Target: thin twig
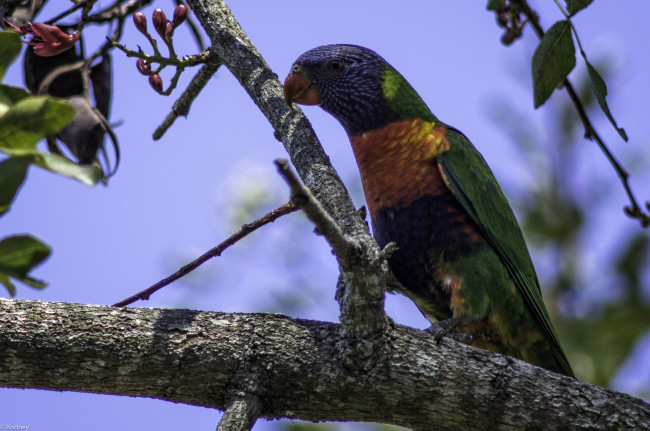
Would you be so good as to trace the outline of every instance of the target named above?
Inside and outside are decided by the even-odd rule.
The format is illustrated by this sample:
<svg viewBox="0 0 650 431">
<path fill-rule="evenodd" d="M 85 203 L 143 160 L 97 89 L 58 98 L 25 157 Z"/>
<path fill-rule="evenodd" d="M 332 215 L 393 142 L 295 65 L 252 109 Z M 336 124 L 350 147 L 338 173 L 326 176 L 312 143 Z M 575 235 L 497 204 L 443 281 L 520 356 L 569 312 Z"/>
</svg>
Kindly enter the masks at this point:
<svg viewBox="0 0 650 431">
<path fill-rule="evenodd" d="M 240 230 L 198 258 L 186 265 L 170 276 L 160 281 L 148 288 L 130 297 L 116 303 L 112 306 L 119 307 L 128 305 L 139 300 L 148 300 L 153 293 L 186 275 L 208 260 L 216 256 L 220 256 L 223 251 L 257 229 L 276 220 L 282 216 L 296 211 L 299 208 L 290 201 L 263 216 L 249 224 L 244 224 Z"/>
<path fill-rule="evenodd" d="M 155 131 L 153 135 L 154 140 L 160 139 L 173 123 L 178 116 L 187 116 L 191 105 L 204 87 L 217 70 L 221 64 L 220 62 L 210 62 L 205 64 L 195 75 L 185 91 L 181 95 L 174 104 L 171 111 Z"/>
<path fill-rule="evenodd" d="M 90 4 L 90 8 L 97 0 L 84 0 L 75 4 L 65 11 L 45 22 L 46 24 L 53 25 L 58 21 L 71 14 L 81 7 L 85 7 Z"/>
<path fill-rule="evenodd" d="M 193 66 L 210 61 L 211 54 L 209 50 L 203 52 L 199 54 L 189 56 L 182 58 L 167 58 L 160 55 L 156 55 L 152 56 L 147 54 L 142 51 L 138 52 L 130 50 L 123 45 L 118 43 L 118 42 L 107 38 L 113 47 L 117 48 L 125 53 L 129 57 L 141 58 L 149 63 L 156 63 L 167 66 L 170 65 L 180 67 L 184 67 Z"/>
<path fill-rule="evenodd" d="M 125 3 L 124 0 L 117 0 L 111 5 L 110 5 L 103 10 L 94 14 L 88 16 L 88 22 L 99 23 L 107 22 L 119 17 L 125 17 L 142 8 L 154 0 L 131 0 Z"/>
<path fill-rule="evenodd" d="M 299 180 L 297 176 L 292 170 L 287 159 L 276 159 L 275 163 L 281 176 L 285 179 L 291 190 L 291 201 L 303 210 L 308 217 L 315 225 L 317 229 L 327 240 L 332 247 L 335 254 L 341 258 L 345 256 L 349 256 L 351 250 L 354 246 L 336 222 L 325 210 L 321 204 L 314 196 L 308 188 Z"/>
<path fill-rule="evenodd" d="M 585 108 L 568 78 L 565 78 L 562 84 L 566 90 L 577 111 L 585 130 L 585 138 L 595 141 L 608 160 L 615 170 L 625 190 L 631 205 L 623 208 L 628 216 L 638 219 L 644 228 L 650 226 L 650 215 L 643 212 L 636 199 L 629 184 L 629 173 L 625 170 L 612 153 L 597 132 L 586 112 Z M 539 22 L 537 14 L 531 9 L 526 0 L 521 0 L 522 10 L 528 19 L 539 39 L 541 40 L 545 33 Z M 582 47 L 579 45 L 580 49 L 582 53 Z"/>
<path fill-rule="evenodd" d="M 58 67 L 49 72 L 40 84 L 37 91 L 37 94 L 46 94 L 48 90 L 50 85 L 54 82 L 55 79 L 64 74 L 69 73 L 83 69 L 86 60 L 79 60 L 78 62 L 65 64 Z"/>
</svg>

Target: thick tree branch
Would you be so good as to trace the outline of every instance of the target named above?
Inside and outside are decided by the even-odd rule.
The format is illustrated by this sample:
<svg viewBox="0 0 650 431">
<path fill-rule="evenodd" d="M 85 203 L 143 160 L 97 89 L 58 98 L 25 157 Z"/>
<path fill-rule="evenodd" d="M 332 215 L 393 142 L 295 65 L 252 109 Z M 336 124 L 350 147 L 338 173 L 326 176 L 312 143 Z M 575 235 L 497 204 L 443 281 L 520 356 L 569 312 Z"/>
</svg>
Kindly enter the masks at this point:
<svg viewBox="0 0 650 431">
<path fill-rule="evenodd" d="M 340 325 L 293 319 L 277 315 L 213 313 L 174 309 L 117 309 L 113 307 L 0 299 L 0 386 L 75 391 L 148 397 L 226 410 L 233 416 L 276 418 L 286 417 L 313 421 L 332 420 L 385 422 L 420 430 L 562 430 L 575 429 L 606 430 L 650 429 L 650 406 L 633 397 L 587 384 L 519 361 L 443 339 L 438 345 L 428 333 L 399 326 L 385 332 L 380 359 L 372 368 L 344 365 L 336 346 L 341 337 Z"/>
</svg>

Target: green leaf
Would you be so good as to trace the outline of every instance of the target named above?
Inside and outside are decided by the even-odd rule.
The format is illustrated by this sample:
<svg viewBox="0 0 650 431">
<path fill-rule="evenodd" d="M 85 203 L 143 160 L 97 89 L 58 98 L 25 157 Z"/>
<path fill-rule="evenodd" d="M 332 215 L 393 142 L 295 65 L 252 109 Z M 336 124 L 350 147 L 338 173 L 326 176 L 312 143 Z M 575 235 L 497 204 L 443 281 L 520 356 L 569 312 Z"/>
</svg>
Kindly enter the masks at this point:
<svg viewBox="0 0 650 431">
<path fill-rule="evenodd" d="M 12 30 L 6 30 L 0 33 L 0 80 L 2 79 L 7 67 L 18 55 L 20 53 L 21 47 L 20 35 L 16 32 Z"/>
<path fill-rule="evenodd" d="M 53 135 L 65 127 L 72 119 L 74 115 L 74 110 L 67 102 L 46 96 L 38 96 L 25 98 L 19 101 L 8 110 L 0 119 L 0 150 L 13 155 L 22 155 L 29 154 L 39 140 L 46 136 Z"/>
<path fill-rule="evenodd" d="M 29 96 L 29 93 L 22 88 L 4 85 L 0 85 L 0 117 L 6 113 L 14 104 L 20 100 Z"/>
<path fill-rule="evenodd" d="M 38 152 L 33 152 L 34 164 L 51 171 L 77 180 L 89 186 L 94 185 L 103 178 L 103 174 L 100 168 L 90 165 L 79 165 L 61 155 Z"/>
<path fill-rule="evenodd" d="M 27 276 L 18 278 L 17 279 L 23 283 L 26 284 L 31 287 L 38 289 L 42 289 L 46 287 L 47 283 L 41 280 L 36 279 L 32 277 Z"/>
<path fill-rule="evenodd" d="M 29 157 L 11 157 L 0 162 L 0 215 L 4 214 L 9 208 L 18 190 L 22 184 L 25 178 L 28 166 L 33 159 Z"/>
<path fill-rule="evenodd" d="M 39 240 L 29 235 L 16 235 L 3 238 L 0 242 L 0 272 L 15 278 L 33 280 L 26 274 L 48 257 L 51 251 L 49 247 Z"/>
<path fill-rule="evenodd" d="M 5 287 L 9 292 L 9 293 L 12 297 L 16 295 L 16 290 L 15 286 L 11 282 L 10 277 L 0 272 L 0 284 L 4 285 Z"/>
<path fill-rule="evenodd" d="M 566 6 L 567 4 L 567 9 L 570 15 L 573 16 L 578 12 L 583 9 L 585 8 L 593 2 L 593 0 L 565 0 Z"/>
<path fill-rule="evenodd" d="M 613 117 L 609 109 L 606 99 L 607 93 L 608 93 L 606 85 L 604 81 L 595 68 L 585 58 L 585 62 L 587 67 L 589 77 L 592 90 L 602 110 L 624 141 L 628 142 L 628 138 L 624 129 L 619 127 Z"/>
<path fill-rule="evenodd" d="M 486 8 L 488 10 L 496 11 L 498 10 L 505 5 L 506 1 L 507 0 L 488 0 L 488 2 Z"/>
<path fill-rule="evenodd" d="M 544 35 L 532 58 L 532 70 L 534 93 L 534 105 L 536 109 L 543 104 L 550 96 L 555 89 L 567 76 L 575 66 L 576 62 L 575 55 L 575 51 L 571 34 L 571 28 L 568 21 L 563 20 L 555 23 Z"/>
<path fill-rule="evenodd" d="M 50 255 L 51 249 L 39 240 L 29 235 L 17 235 L 4 238 L 0 242 L 0 283 L 6 287 L 12 297 L 17 292 L 10 278 L 14 278 L 32 287 L 40 289 L 44 288 L 47 284 L 28 275 L 29 271 L 44 261 Z"/>
<path fill-rule="evenodd" d="M 9 102 L 9 105 L 12 105 L 25 98 L 31 95 L 25 89 L 18 87 L 8 85 L 0 84 L 0 97 L 4 100 Z"/>
</svg>

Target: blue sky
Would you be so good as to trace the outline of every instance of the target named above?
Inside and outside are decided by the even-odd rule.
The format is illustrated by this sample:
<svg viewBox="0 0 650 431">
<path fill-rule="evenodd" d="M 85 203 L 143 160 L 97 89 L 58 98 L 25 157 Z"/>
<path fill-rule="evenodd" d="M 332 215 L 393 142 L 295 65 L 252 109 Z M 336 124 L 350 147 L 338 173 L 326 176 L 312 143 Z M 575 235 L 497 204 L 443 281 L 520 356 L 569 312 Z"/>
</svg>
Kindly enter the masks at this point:
<svg viewBox="0 0 650 431">
<path fill-rule="evenodd" d="M 168 99 L 155 94 L 135 67 L 135 62 L 114 51 L 114 97 L 111 122 L 124 121 L 116 130 L 122 150 L 122 166 L 107 187 L 90 188 L 33 168 L 10 213 L 1 219 L 2 235 L 29 231 L 53 246 L 54 254 L 35 274 L 51 283 L 43 292 L 19 285 L 18 298 L 110 305 L 158 281 L 225 238 L 235 228 L 237 201 L 268 195 L 266 203 L 253 207 L 252 217 L 285 202 L 289 193 L 274 171 L 272 160 L 287 156 L 266 120 L 226 68 L 221 68 L 193 105 L 187 119 L 179 119 L 162 140 L 153 142 L 150 135 L 171 108 L 179 89 Z M 528 27 L 523 40 L 507 48 L 498 43 L 501 33 L 484 2 L 437 1 L 431 2 L 354 2 L 332 1 L 324 4 L 277 1 L 256 2 L 234 1 L 227 2 L 255 45 L 282 80 L 298 55 L 315 46 L 331 43 L 354 43 L 375 49 L 407 78 L 441 120 L 460 128 L 482 152 L 507 192 L 529 187 L 528 167 L 520 164 L 503 129 L 490 115 L 495 99 L 506 98 L 542 131 L 547 129 L 552 103 L 534 111 L 530 87 L 530 59 L 537 41 Z M 334 299 L 337 266 L 322 238 L 313 236 L 311 225 L 295 213 L 249 238 L 184 281 L 176 283 L 137 307 L 185 307 L 204 310 L 239 312 L 290 310 L 297 317 L 336 321 L 339 309 Z M 592 61 L 610 55 L 616 67 L 608 81 L 612 113 L 631 139 L 623 144 L 602 114 L 593 117 L 597 128 L 622 161 L 649 166 L 650 58 L 647 54 L 649 3 L 644 0 L 628 0 L 622 10 L 618 2 L 597 2 L 574 18 L 584 47 Z M 0 389 L 0 424 L 29 425 L 31 430 L 110 429 L 214 429 L 220 413 L 212 410 L 147 399 L 31 390 Z M 612 202 L 594 217 L 602 235 L 593 245 L 593 267 L 606 258 L 608 243 L 637 226 L 621 214 L 626 198 L 616 176 L 593 143 L 584 140 L 584 166 L 598 170 L 613 185 Z M 316 107 L 304 109 L 333 163 L 360 207 L 363 202 L 356 166 L 344 131 L 334 119 Z M 387 312 L 399 323 L 421 328 L 428 325 L 408 301 L 389 295 Z M 552 2 L 531 1 L 545 29 L 562 16 Z M 650 200 L 650 176 L 647 169 L 631 177 L 638 199 Z M 129 20 L 122 42 L 131 48 L 148 46 Z M 175 36 L 177 54 L 193 54 L 198 51 L 181 28 Z M 648 360 L 636 359 L 630 374 L 649 376 Z M 22 70 L 15 64 L 8 73 L 7 82 L 22 84 Z M 48 19 L 68 4 L 51 0 Z M 154 4 L 171 16 L 174 3 L 160 0 Z M 185 88 L 195 70 L 187 70 L 178 87 Z M 269 429 L 274 424 L 260 421 L 255 430 Z M 89 29 L 99 41 L 105 34 L 103 30 Z M 633 390 L 623 378 L 618 389 Z M 171 75 L 162 73 L 166 85 Z"/>
</svg>

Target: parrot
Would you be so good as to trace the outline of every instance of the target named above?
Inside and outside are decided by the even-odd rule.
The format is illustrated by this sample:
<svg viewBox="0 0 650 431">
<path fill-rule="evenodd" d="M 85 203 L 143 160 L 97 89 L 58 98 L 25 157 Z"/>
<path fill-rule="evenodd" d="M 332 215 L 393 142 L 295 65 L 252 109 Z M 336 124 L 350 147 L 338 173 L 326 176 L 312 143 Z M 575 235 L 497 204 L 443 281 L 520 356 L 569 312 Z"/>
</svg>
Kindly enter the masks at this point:
<svg viewBox="0 0 650 431">
<path fill-rule="evenodd" d="M 430 330 L 438 340 L 446 336 L 470 343 L 474 346 L 517 358 L 554 372 L 574 377 L 574 373 L 562 348 L 544 303 L 539 282 L 521 230 L 505 195 L 483 157 L 463 133 L 438 119 L 404 77 L 376 52 L 360 46 L 348 44 L 333 44 L 314 48 L 297 57 L 284 83 L 284 99 L 291 110 L 294 103 L 319 106 L 338 120 L 347 133 L 359 170 L 374 237 L 381 248 L 393 242 L 397 248 L 388 258 L 388 264 L 397 281 L 399 292 L 411 299 L 431 324 Z"/>
</svg>

